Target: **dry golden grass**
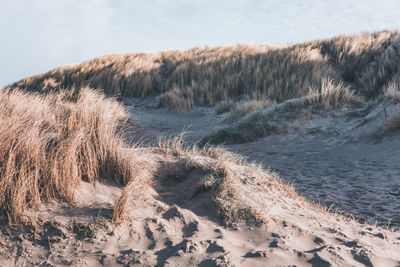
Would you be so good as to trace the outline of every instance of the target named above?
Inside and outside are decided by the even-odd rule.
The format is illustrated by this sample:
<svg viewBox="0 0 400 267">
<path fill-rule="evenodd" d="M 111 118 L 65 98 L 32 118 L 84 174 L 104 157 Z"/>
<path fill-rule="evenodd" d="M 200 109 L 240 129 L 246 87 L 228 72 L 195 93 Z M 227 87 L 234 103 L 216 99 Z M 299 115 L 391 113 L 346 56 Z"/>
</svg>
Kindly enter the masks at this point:
<svg viewBox="0 0 400 267">
<path fill-rule="evenodd" d="M 358 105 L 363 103 L 363 99 L 360 97 L 355 95 L 350 86 L 346 86 L 341 82 L 337 83 L 332 80 L 322 80 L 320 88 L 315 89 L 311 87 L 309 92 L 310 100 L 310 105 L 316 106 L 317 105 L 325 111 L 346 106 Z"/>
<path fill-rule="evenodd" d="M 76 65 L 66 65 L 55 69 L 43 74 L 36 75 L 32 77 L 24 79 L 11 86 L 31 91 L 37 91 L 46 92 L 65 89 L 89 87 L 103 89 L 106 94 L 111 95 L 118 95 L 144 97 L 149 95 L 157 85 L 158 82 L 157 78 L 161 61 L 160 55 L 139 53 L 140 54 L 117 54 L 104 56 Z"/>
<path fill-rule="evenodd" d="M 259 100 L 255 99 L 249 99 L 251 100 L 240 101 L 242 102 L 237 102 L 235 106 L 230 109 L 230 115 L 229 119 L 232 121 L 236 120 L 244 116 L 249 113 L 254 111 L 261 110 L 274 104 L 274 102 L 267 99 L 263 99 Z"/>
<path fill-rule="evenodd" d="M 173 90 L 162 93 L 159 97 L 159 106 L 170 108 L 177 108 L 178 103 L 190 103 L 189 107 L 183 106 L 183 110 L 197 106 L 215 106 L 218 102 L 231 100 L 236 101 L 243 97 L 256 94 L 258 98 L 267 98 L 278 102 L 301 95 L 307 94 L 309 86 L 319 87 L 322 78 L 336 78 L 335 70 L 328 65 L 318 50 L 306 45 L 302 46 L 272 48 L 268 46 L 262 50 L 244 46 L 196 50 L 188 51 L 197 56 L 191 55 L 176 68 L 167 81 L 167 88 L 173 88 Z M 202 57 L 197 55 L 208 55 Z"/>
<path fill-rule="evenodd" d="M 157 53 L 125 54 L 104 56 L 78 65 L 61 67 L 48 72 L 20 81 L 10 86 L 32 91 L 42 90 L 46 91 L 85 86 L 104 89 L 105 94 L 137 97 L 158 96 L 158 106 L 185 112 L 197 106 L 219 106 L 220 111 L 224 103 L 237 102 L 247 97 L 251 99 L 268 99 L 279 103 L 289 99 L 307 95 L 311 89 L 320 91 L 323 86 L 323 81 L 330 80 L 350 87 L 354 94 L 366 98 L 373 98 L 384 94 L 384 89 L 389 82 L 398 82 L 399 43 L 400 33 L 384 31 L 375 33 L 352 36 L 345 35 L 322 41 L 318 40 L 290 46 L 264 45 L 242 45 L 208 48 L 196 48 L 184 52 L 176 51 L 169 51 Z"/>
<path fill-rule="evenodd" d="M 219 102 L 214 106 L 214 110 L 216 114 L 222 114 L 228 112 L 229 112 L 235 108 L 236 104 L 233 100 L 224 100 Z"/>
<path fill-rule="evenodd" d="M 363 72 L 359 77 L 357 81 L 357 85 L 360 89 L 363 94 L 368 97 L 374 97 L 378 96 L 384 92 L 384 88 L 389 85 L 389 83 L 400 83 L 400 38 L 397 38 L 386 48 L 384 52 L 380 53 L 376 60 L 371 63 L 367 66 Z"/>
<path fill-rule="evenodd" d="M 134 173 L 132 173 L 133 177 L 125 187 L 121 197 L 117 200 L 114 206 L 112 222 L 118 223 L 126 219 L 127 211 L 129 205 L 132 205 L 134 200 L 139 197 L 142 190 L 151 182 L 151 178 L 153 174 L 150 167 L 144 162 L 138 162 L 136 167 Z"/>
<path fill-rule="evenodd" d="M 24 212 L 29 208 L 37 208 L 41 202 L 56 199 L 74 202 L 74 189 L 82 181 L 92 182 L 100 177 L 113 180 L 121 184 L 127 184 L 135 167 L 129 157 L 124 152 L 122 139 L 116 134 L 116 130 L 121 122 L 127 118 L 127 114 L 122 106 L 113 99 L 105 99 L 102 94 L 84 87 L 77 96 L 62 93 L 43 95 L 31 94 L 17 90 L 1 90 L 0 96 L 0 212 L 8 217 L 11 222 L 20 222 L 24 220 Z"/>
<path fill-rule="evenodd" d="M 321 41 L 318 45 L 323 55 L 328 57 L 330 63 L 334 68 L 338 70 L 342 79 L 346 83 L 356 83 L 364 73 L 370 64 L 379 59 L 379 58 L 393 42 L 400 37 L 399 32 L 381 31 L 383 32 L 370 33 L 366 33 L 358 35 L 354 35 L 350 36 L 346 35 L 337 36 L 330 39 Z"/>
</svg>

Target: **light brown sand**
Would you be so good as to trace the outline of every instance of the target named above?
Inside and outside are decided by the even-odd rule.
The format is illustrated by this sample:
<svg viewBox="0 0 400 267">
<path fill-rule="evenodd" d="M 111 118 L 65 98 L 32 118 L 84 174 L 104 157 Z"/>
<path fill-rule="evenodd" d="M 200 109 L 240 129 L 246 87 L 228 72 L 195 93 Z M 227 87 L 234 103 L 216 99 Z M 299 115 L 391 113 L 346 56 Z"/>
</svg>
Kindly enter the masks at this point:
<svg viewBox="0 0 400 267">
<path fill-rule="evenodd" d="M 204 176 L 200 166 L 217 164 L 214 159 L 193 154 L 193 159 L 199 167 L 182 170 L 179 157 L 152 154 L 155 175 L 151 182 L 129 206 L 128 221 L 115 226 L 110 223 L 110 209 L 122 191 L 117 185 L 99 183 L 93 184 L 83 183 L 77 191 L 77 207 L 49 203 L 37 213 L 43 224 L 35 230 L 27 226 L 12 228 L 3 224 L 0 239 L 0 266 L 31 266 L 35 265 L 54 266 L 70 265 L 79 266 L 288 266 L 395 266 L 400 264 L 400 233 L 358 223 L 352 220 L 325 211 L 307 202 L 273 176 L 256 169 L 231 163 L 227 167 L 236 174 L 228 179 L 233 194 L 225 196 L 227 205 L 241 205 L 250 207 L 257 220 L 224 222 L 219 214 L 211 191 L 197 193 L 198 183 Z"/>
</svg>

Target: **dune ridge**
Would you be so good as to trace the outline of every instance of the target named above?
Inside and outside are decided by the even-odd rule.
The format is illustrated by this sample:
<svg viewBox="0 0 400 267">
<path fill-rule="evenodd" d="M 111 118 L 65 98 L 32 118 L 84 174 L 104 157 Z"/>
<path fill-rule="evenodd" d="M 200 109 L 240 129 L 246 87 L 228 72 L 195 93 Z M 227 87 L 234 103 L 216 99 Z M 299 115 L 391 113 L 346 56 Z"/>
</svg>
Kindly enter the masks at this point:
<svg viewBox="0 0 400 267">
<path fill-rule="evenodd" d="M 397 91 L 399 82 L 398 71 L 398 63 L 400 59 L 398 51 L 400 36 L 398 32 L 384 31 L 351 36 L 344 35 L 325 40 L 317 40 L 288 46 L 278 45 L 242 45 L 208 48 L 195 48 L 184 52 L 178 51 L 166 51 L 158 53 L 116 54 L 97 58 L 77 65 L 60 67 L 46 73 L 27 78 L 10 85 L 11 88 L 17 87 L 31 91 L 44 91 L 86 86 L 103 89 L 106 94 L 124 97 L 139 97 L 158 96 L 158 106 L 185 112 L 197 106 L 215 106 L 225 101 L 252 100 L 260 100 L 267 99 L 278 102 L 307 95 L 312 90 L 320 92 L 324 82 L 330 80 L 337 85 L 349 85 L 348 92 L 369 99 L 385 94 L 390 86 L 395 86 Z"/>
</svg>

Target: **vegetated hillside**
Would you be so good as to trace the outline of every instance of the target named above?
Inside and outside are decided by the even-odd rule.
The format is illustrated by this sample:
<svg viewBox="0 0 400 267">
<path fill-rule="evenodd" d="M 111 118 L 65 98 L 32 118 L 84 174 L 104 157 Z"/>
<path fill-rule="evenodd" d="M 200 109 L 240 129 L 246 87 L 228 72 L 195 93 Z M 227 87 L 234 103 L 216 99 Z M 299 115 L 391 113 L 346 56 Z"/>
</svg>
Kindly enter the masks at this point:
<svg viewBox="0 0 400 267">
<path fill-rule="evenodd" d="M 354 94 L 367 100 L 382 95 L 389 90 L 399 91 L 400 33 L 384 31 L 353 36 L 339 36 L 326 40 L 318 40 L 289 46 L 267 45 L 243 45 L 209 48 L 196 48 L 184 52 L 176 51 L 169 51 L 157 53 L 122 54 L 104 56 L 77 65 L 60 67 L 49 72 L 24 79 L 10 86 L 32 91 L 46 91 L 86 86 L 103 89 L 105 94 L 132 97 L 158 96 L 158 106 L 179 110 L 183 112 L 198 106 L 219 106 L 218 110 L 232 109 L 232 103 L 241 100 L 254 100 L 278 102 L 307 95 L 311 92 L 321 92 L 323 84 L 329 81 L 337 86 L 336 90 L 343 95 Z"/>
</svg>

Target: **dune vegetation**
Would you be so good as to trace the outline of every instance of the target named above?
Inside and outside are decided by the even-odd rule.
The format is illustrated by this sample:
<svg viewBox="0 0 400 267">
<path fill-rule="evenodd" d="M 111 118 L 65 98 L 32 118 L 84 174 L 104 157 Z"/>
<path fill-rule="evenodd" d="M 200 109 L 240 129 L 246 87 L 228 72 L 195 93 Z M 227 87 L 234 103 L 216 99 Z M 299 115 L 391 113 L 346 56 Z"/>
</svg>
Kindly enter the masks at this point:
<svg viewBox="0 0 400 267">
<path fill-rule="evenodd" d="M 82 88 L 77 96 L 73 96 L 65 92 L 43 95 L 29 93 L 18 90 L 1 90 L 0 95 L 1 106 L 0 111 L 0 211 L 3 215 L 7 215 L 10 222 L 15 223 L 29 218 L 24 218 L 27 208 L 37 208 L 42 202 L 57 199 L 69 202 L 74 202 L 74 191 L 81 181 L 93 182 L 101 178 L 111 179 L 120 184 L 125 185 L 131 178 L 135 167 L 130 155 L 124 152 L 124 144 L 117 131 L 118 127 L 126 120 L 127 114 L 123 106 L 112 99 L 105 99 L 104 95 L 88 88 Z"/>
<path fill-rule="evenodd" d="M 195 48 L 184 52 L 178 51 L 169 51 L 157 53 L 118 54 L 101 57 L 76 65 L 63 66 L 43 74 L 24 79 L 11 85 L 12 88 L 20 88 L 30 91 L 50 91 L 62 89 L 88 87 L 101 89 L 108 95 L 124 97 L 140 97 L 157 96 L 159 106 L 184 112 L 198 106 L 215 106 L 221 113 L 221 107 L 228 103 L 246 100 L 253 101 L 270 101 L 279 103 L 289 99 L 301 97 L 313 92 L 321 92 L 324 82 L 329 80 L 336 85 L 345 85 L 349 92 L 367 100 L 384 95 L 388 87 L 395 85 L 398 92 L 399 41 L 400 33 L 384 31 L 353 36 L 344 35 L 325 40 L 318 40 L 289 46 L 277 45 L 242 45 L 208 48 Z"/>
</svg>

